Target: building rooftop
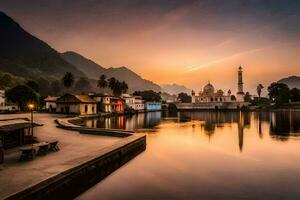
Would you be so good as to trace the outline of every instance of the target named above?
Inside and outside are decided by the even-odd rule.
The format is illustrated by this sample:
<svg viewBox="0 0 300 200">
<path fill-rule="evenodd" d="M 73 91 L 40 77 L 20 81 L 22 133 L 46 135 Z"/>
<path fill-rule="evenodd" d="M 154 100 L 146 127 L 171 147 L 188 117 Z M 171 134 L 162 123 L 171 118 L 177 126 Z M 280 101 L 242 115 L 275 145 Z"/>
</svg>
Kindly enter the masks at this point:
<svg viewBox="0 0 300 200">
<path fill-rule="evenodd" d="M 116 97 L 112 95 L 107 93 L 96 93 L 98 94 L 93 94 L 89 96 L 96 97 Z"/>
<path fill-rule="evenodd" d="M 61 103 L 95 103 L 97 102 L 90 97 L 91 96 L 85 95 L 76 95 L 70 94 L 66 94 L 58 98 L 56 102 Z"/>
<path fill-rule="evenodd" d="M 95 103 L 95 102 L 92 98 L 87 95 L 75 95 L 76 98 L 80 100 L 80 102 L 85 103 Z"/>
<path fill-rule="evenodd" d="M 54 102 L 60 97 L 53 96 L 49 96 L 45 98 L 44 101 L 53 102 Z"/>
</svg>

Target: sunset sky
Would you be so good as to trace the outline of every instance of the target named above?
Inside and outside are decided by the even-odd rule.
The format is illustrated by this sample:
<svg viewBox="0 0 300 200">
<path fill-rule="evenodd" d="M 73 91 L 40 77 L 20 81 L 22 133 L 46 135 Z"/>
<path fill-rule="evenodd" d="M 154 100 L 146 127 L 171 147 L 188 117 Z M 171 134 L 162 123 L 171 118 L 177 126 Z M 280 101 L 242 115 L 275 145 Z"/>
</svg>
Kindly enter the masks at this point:
<svg viewBox="0 0 300 200">
<path fill-rule="evenodd" d="M 20 23 L 26 30 L 48 43 L 54 48 L 61 52 L 69 50 L 75 51 L 106 67 L 121 66 L 126 66 L 142 76 L 157 83 L 174 83 L 183 84 L 198 91 L 209 80 L 218 88 L 236 90 L 236 71 L 239 64 L 244 66 L 245 91 L 253 91 L 258 83 L 262 83 L 266 86 L 271 82 L 290 75 L 300 75 L 300 0 L 153 0 L 1 0 L 0 9 Z"/>
</svg>

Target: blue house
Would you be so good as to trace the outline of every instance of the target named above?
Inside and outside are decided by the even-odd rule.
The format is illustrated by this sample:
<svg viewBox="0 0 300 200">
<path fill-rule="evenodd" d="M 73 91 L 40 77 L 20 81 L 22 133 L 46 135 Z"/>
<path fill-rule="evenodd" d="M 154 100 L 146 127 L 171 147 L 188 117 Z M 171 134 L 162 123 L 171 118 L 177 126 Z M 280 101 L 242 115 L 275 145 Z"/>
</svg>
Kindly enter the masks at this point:
<svg viewBox="0 0 300 200">
<path fill-rule="evenodd" d="M 156 102 L 147 102 L 146 101 L 145 106 L 146 111 L 160 111 L 162 107 L 161 104 L 162 103 Z"/>
</svg>

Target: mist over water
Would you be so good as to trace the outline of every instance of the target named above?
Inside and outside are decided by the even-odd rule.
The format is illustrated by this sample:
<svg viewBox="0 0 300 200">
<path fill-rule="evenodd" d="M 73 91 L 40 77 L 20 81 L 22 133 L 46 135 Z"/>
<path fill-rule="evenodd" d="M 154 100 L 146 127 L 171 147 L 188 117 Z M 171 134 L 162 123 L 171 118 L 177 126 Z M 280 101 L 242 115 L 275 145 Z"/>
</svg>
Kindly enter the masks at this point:
<svg viewBox="0 0 300 200">
<path fill-rule="evenodd" d="M 121 116 L 116 118 L 101 120 L 96 119 L 86 121 L 86 126 L 130 129 L 153 129 L 147 135 L 147 150 L 135 158 L 98 184 L 77 198 L 80 199 L 202 199 L 298 199 L 300 192 L 299 188 L 300 180 L 299 166 L 300 162 L 300 111 L 279 111 L 277 112 L 251 112 L 247 113 L 233 112 L 182 112 L 171 115 L 167 113 L 155 113 L 141 114 L 130 117 Z"/>
</svg>

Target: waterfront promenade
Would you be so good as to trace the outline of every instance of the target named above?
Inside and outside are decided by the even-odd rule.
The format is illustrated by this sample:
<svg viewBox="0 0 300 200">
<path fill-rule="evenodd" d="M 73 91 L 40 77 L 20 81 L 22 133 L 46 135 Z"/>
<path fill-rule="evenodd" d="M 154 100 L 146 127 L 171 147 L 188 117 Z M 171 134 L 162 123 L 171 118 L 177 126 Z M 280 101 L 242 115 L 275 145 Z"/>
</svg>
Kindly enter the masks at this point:
<svg viewBox="0 0 300 200">
<path fill-rule="evenodd" d="M 34 114 L 34 121 L 45 125 L 34 129 L 34 135 L 41 141 L 49 141 L 54 139 L 59 140 L 59 146 L 61 150 L 57 152 L 50 153 L 44 156 L 37 156 L 34 160 L 25 162 L 19 162 L 18 160 L 20 155 L 19 148 L 12 149 L 5 152 L 5 160 L 0 169 L 0 180 L 1 184 L 0 189 L 0 199 L 4 199 L 25 189 L 42 182 L 46 183 L 47 181 L 52 179 L 52 181 L 59 175 L 71 170 L 72 169 L 111 152 L 144 136 L 141 134 L 137 134 L 124 138 L 81 134 L 75 131 L 64 130 L 56 127 L 58 125 L 53 121 L 57 118 L 63 117 L 62 115 L 37 113 L 38 114 Z M 23 117 L 30 117 L 28 113 L 25 114 L 1 115 L 1 119 Z"/>
</svg>

